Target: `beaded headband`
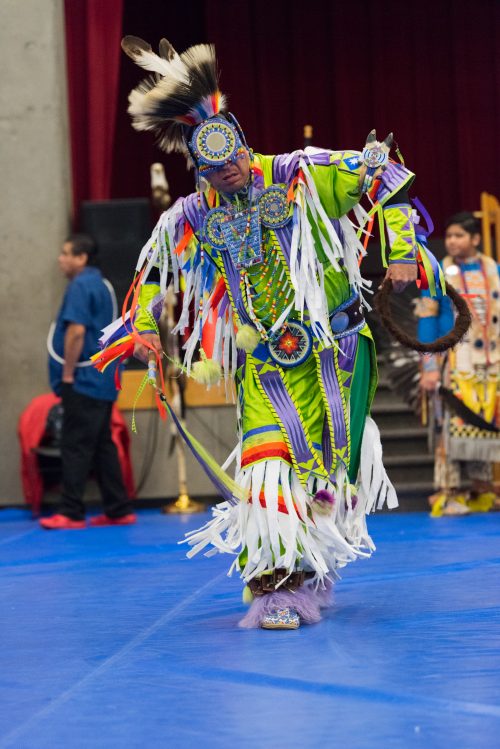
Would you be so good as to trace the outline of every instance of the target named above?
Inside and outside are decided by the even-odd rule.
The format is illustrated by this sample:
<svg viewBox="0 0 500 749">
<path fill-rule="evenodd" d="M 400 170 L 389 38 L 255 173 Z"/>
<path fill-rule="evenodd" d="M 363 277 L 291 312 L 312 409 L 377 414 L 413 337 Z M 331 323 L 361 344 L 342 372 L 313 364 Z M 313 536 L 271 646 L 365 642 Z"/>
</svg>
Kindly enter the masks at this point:
<svg viewBox="0 0 500 749">
<path fill-rule="evenodd" d="M 189 151 L 200 173 L 205 175 L 241 157 L 248 149 L 242 132 L 236 120 L 231 114 L 226 117 L 214 116 L 199 124 L 194 130 L 188 142 Z"/>
</svg>

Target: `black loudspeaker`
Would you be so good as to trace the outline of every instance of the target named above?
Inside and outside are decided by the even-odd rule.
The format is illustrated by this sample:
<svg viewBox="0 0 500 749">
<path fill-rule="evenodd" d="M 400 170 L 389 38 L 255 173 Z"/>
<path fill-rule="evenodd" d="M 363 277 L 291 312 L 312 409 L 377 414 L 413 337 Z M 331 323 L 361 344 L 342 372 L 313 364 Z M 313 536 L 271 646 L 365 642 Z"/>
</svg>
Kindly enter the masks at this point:
<svg viewBox="0 0 500 749">
<path fill-rule="evenodd" d="M 152 228 L 151 206 L 149 200 L 144 198 L 102 201 L 83 201 L 81 211 L 81 230 L 93 238 L 98 248 L 99 266 L 103 274 L 113 285 L 117 297 L 119 314 L 121 314 L 122 305 L 133 278 L 136 264 L 141 249 L 149 238 Z"/>
</svg>

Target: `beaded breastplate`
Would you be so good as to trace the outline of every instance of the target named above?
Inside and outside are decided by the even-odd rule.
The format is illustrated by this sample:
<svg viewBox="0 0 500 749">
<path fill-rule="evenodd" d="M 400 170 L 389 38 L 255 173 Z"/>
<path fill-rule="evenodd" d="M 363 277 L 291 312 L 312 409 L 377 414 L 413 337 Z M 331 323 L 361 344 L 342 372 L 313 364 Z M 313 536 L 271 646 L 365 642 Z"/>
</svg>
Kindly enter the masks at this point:
<svg viewBox="0 0 500 749">
<path fill-rule="evenodd" d="M 278 186 L 271 186 L 263 191 L 256 202 L 249 207 L 242 209 L 231 204 L 214 208 L 207 213 L 203 226 L 203 238 L 211 247 L 218 251 L 228 251 L 237 269 L 246 268 L 261 262 L 263 258 L 261 226 L 272 229 L 279 228 L 285 225 L 291 218 L 286 191 Z"/>
</svg>

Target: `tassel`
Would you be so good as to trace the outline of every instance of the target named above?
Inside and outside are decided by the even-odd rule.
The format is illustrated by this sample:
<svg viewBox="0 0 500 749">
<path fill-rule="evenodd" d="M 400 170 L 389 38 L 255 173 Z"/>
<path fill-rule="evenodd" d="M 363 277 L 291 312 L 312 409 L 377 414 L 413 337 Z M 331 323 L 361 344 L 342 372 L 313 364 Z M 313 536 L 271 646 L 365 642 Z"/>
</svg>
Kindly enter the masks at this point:
<svg viewBox="0 0 500 749">
<path fill-rule="evenodd" d="M 90 359 L 93 363 L 93 365 L 99 372 L 104 372 L 108 365 L 120 359 L 132 356 L 134 348 L 134 342 L 131 336 L 127 335 L 112 344 L 104 349 L 99 351 L 91 356 Z"/>
<path fill-rule="evenodd" d="M 244 350 L 249 353 L 253 352 L 259 343 L 260 341 L 260 336 L 257 330 L 249 325 L 244 325 L 239 328 L 236 337 L 236 346 L 239 348 Z"/>
<path fill-rule="evenodd" d="M 220 364 L 212 359 L 208 359 L 202 348 L 201 350 L 201 360 L 195 363 L 192 368 L 192 376 L 195 381 L 208 387 L 212 385 L 216 385 L 220 382 L 222 375 L 222 369 Z"/>
<path fill-rule="evenodd" d="M 312 508 L 318 513 L 326 516 L 330 515 L 333 509 L 335 502 L 335 497 L 328 491 L 323 489 L 316 492 L 312 504 Z"/>
<path fill-rule="evenodd" d="M 243 603 L 249 605 L 253 602 L 254 598 L 249 586 L 245 586 L 243 589 L 242 596 Z"/>
</svg>

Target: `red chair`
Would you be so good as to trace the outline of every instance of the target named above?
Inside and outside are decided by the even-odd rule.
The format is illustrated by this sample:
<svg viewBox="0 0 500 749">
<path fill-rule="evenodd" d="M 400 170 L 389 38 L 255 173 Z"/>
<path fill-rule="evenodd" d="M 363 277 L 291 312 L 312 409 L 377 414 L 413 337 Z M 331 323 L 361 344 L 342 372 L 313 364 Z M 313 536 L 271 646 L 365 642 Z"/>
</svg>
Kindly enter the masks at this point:
<svg viewBox="0 0 500 749">
<path fill-rule="evenodd" d="M 18 434 L 21 452 L 21 477 L 24 499 L 31 508 L 34 516 L 39 516 L 44 490 L 44 482 L 40 464 L 39 456 L 50 456 L 56 458 L 61 456 L 57 448 L 46 448 L 41 444 L 45 433 L 47 417 L 51 407 L 61 402 L 59 398 L 50 392 L 34 398 L 24 410 L 19 418 L 18 427 Z M 130 455 L 130 437 L 126 423 L 119 409 L 114 405 L 112 410 L 111 425 L 112 438 L 117 448 L 123 479 L 127 493 L 130 498 L 135 498 L 136 494 Z"/>
</svg>

